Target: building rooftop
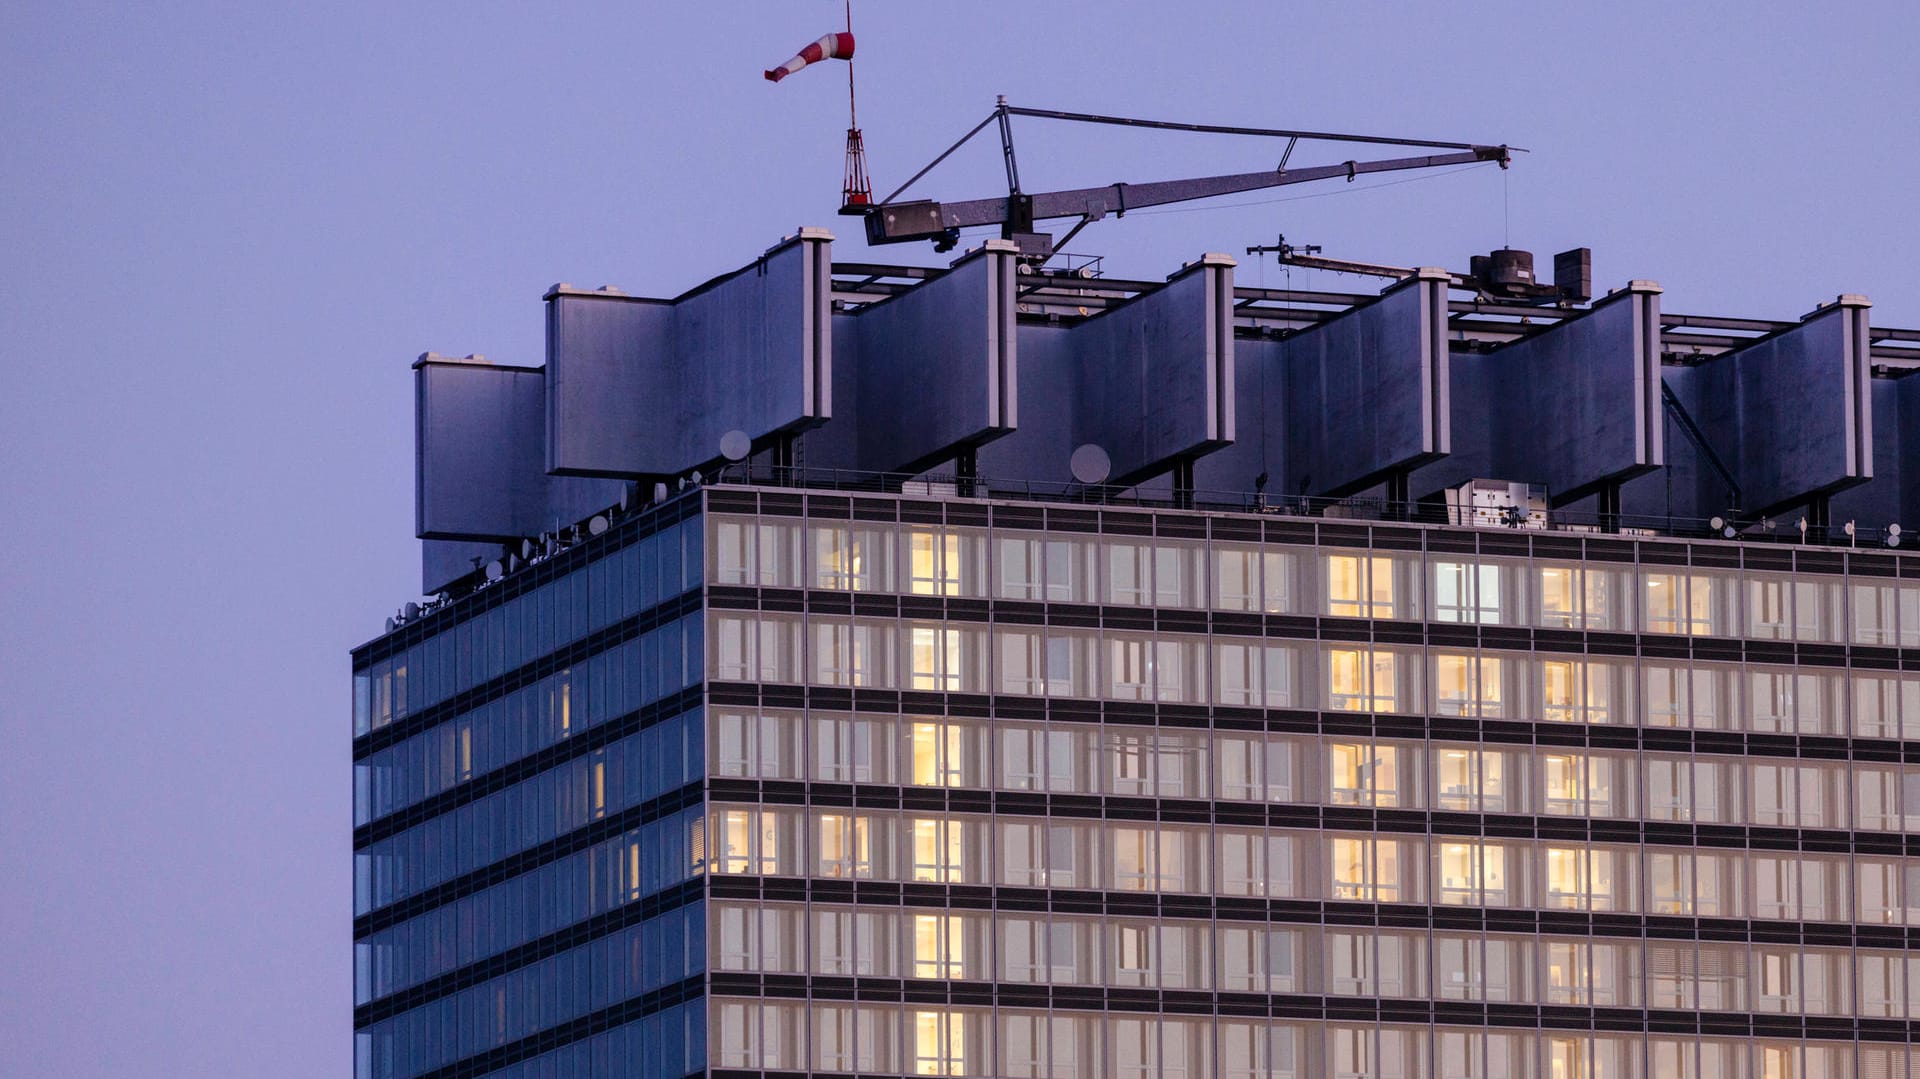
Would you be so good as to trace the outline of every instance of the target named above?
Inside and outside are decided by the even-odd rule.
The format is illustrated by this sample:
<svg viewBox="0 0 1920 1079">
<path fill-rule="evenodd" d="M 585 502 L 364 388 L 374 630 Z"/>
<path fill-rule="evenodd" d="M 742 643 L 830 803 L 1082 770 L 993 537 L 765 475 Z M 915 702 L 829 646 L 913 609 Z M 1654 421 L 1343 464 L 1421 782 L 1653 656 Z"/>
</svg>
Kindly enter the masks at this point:
<svg viewBox="0 0 1920 1079">
<path fill-rule="evenodd" d="M 423 593 L 462 592 L 512 564 L 524 543 L 583 529 L 602 510 L 651 502 L 688 482 L 766 484 L 972 498 L 1148 505 L 1297 516 L 1880 547 L 1899 544 L 1898 523 L 1920 517 L 1920 331 L 1873 327 L 1866 297 L 1841 294 L 1795 319 L 1765 320 L 1665 313 L 1658 284 L 1635 279 L 1589 302 L 1523 302 L 1495 297 L 1440 269 L 1411 270 L 1376 294 L 1251 288 L 1235 283 L 1233 258 L 1205 254 L 1158 281 L 1104 277 L 1096 264 L 1035 266 L 1009 242 L 990 239 L 943 269 L 833 262 L 827 231 L 801 228 L 748 265 L 668 300 L 560 284 L 547 292 L 548 357 L 539 368 L 425 354 L 417 364 L 417 534 L 424 540 Z"/>
</svg>

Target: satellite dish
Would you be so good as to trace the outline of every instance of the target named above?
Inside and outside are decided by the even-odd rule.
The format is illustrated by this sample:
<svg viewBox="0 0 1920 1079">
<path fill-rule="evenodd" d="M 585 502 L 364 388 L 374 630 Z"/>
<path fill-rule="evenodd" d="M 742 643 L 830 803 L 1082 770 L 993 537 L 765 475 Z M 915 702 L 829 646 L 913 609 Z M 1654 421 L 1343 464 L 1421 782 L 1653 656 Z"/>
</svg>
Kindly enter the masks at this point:
<svg viewBox="0 0 1920 1079">
<path fill-rule="evenodd" d="M 530 539 L 523 539 L 520 546 L 519 556 L 523 561 L 530 560 L 534 557 L 536 551 L 534 541 Z"/>
<path fill-rule="evenodd" d="M 1843 526 L 1843 531 L 1845 535 L 1852 537 L 1856 535 L 1856 525 L 1853 520 L 1849 520 Z"/>
<path fill-rule="evenodd" d="M 1730 524 L 1722 526 L 1721 533 L 1724 538 L 1732 539 L 1736 536 L 1737 530 Z"/>
<path fill-rule="evenodd" d="M 415 602 L 407 602 L 404 607 L 405 617 L 408 621 L 417 618 L 421 614 L 419 604 Z"/>
<path fill-rule="evenodd" d="M 745 459 L 751 453 L 751 440 L 745 432 L 737 429 L 724 432 L 719 441 L 719 452 L 727 461 L 737 462 Z"/>
<path fill-rule="evenodd" d="M 1896 523 L 1890 523 L 1887 527 L 1887 535 L 1896 537 L 1902 534 L 1902 530 L 1900 525 Z"/>
<path fill-rule="evenodd" d="M 1807 517 L 1803 516 L 1797 522 L 1797 529 L 1804 535 L 1809 531 L 1809 522 Z"/>
<path fill-rule="evenodd" d="M 1111 461 L 1108 454 L 1100 446 L 1090 443 L 1081 445 L 1073 451 L 1070 460 L 1070 470 L 1075 479 L 1082 484 L 1093 485 L 1102 483 L 1109 477 L 1111 470 Z"/>
<path fill-rule="evenodd" d="M 669 494 L 667 484 L 663 482 L 656 482 L 653 487 L 653 502 L 658 503 L 663 502 L 667 500 Z"/>
<path fill-rule="evenodd" d="M 608 518 L 604 515 L 596 515 L 589 519 L 587 527 L 589 534 L 596 536 L 605 532 L 609 526 Z"/>
<path fill-rule="evenodd" d="M 500 560 L 496 559 L 488 563 L 485 569 L 485 575 L 488 580 L 497 580 L 504 576 L 506 569 L 504 563 Z"/>
<path fill-rule="evenodd" d="M 1724 518 L 1720 516 L 1715 516 L 1710 519 L 1710 527 L 1716 531 L 1720 531 L 1726 527 L 1726 522 Z"/>
<path fill-rule="evenodd" d="M 390 634 L 396 629 L 396 623 L 394 618 L 390 616 L 385 619 L 385 631 Z"/>
<path fill-rule="evenodd" d="M 630 484 L 622 484 L 621 493 L 618 505 L 619 512 L 623 515 L 629 511 L 630 507 L 630 500 L 634 487 Z"/>
</svg>

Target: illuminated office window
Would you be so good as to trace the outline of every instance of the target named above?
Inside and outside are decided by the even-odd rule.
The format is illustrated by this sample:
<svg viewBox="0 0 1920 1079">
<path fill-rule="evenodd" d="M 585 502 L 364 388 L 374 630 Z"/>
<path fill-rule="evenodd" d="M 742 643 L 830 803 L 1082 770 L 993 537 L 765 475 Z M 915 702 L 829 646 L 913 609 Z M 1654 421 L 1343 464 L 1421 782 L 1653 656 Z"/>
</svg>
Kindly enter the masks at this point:
<svg viewBox="0 0 1920 1079">
<path fill-rule="evenodd" d="M 963 932 L 961 919 L 955 915 L 915 914 L 910 917 L 913 977 L 936 979 L 962 978 L 966 976 L 963 959 Z"/>
<path fill-rule="evenodd" d="M 1329 794 L 1332 804 L 1392 806 L 1415 805 L 1418 801 L 1413 779 L 1417 772 L 1417 763 L 1409 758 L 1418 751 L 1413 747 L 1374 742 L 1334 742 L 1328 744 L 1327 751 L 1330 770 Z"/>
<path fill-rule="evenodd" d="M 821 813 L 818 818 L 815 876 L 840 879 L 871 878 L 874 874 L 871 817 L 841 813 Z"/>
<path fill-rule="evenodd" d="M 1511 764 L 1509 751 L 1472 749 L 1436 745 L 1431 750 L 1435 764 L 1436 778 L 1434 796 L 1436 806 L 1444 809 L 1490 812 L 1507 812 L 1517 808 L 1517 800 L 1509 800 Z"/>
<path fill-rule="evenodd" d="M 1391 618 L 1395 616 L 1394 596 L 1395 586 L 1394 564 L 1391 558 L 1355 555 L 1331 554 L 1325 557 L 1327 580 L 1327 613 L 1337 616 L 1363 618 Z"/>
<path fill-rule="evenodd" d="M 965 1058 L 967 1015 L 955 1012 L 932 1010 L 920 1010 L 911 1013 L 913 1035 L 912 1062 L 914 1075 L 943 1076 L 966 1075 Z"/>
<path fill-rule="evenodd" d="M 1503 677 L 1504 665 L 1501 657 L 1475 654 L 1436 653 L 1434 657 L 1434 712 L 1439 715 L 1501 717 L 1508 714 Z"/>
<path fill-rule="evenodd" d="M 1403 901 L 1402 877 L 1400 861 L 1402 841 L 1369 837 L 1335 837 L 1329 843 L 1332 897 L 1336 899 L 1389 902 Z"/>
<path fill-rule="evenodd" d="M 1361 648 L 1331 648 L 1326 651 L 1328 678 L 1327 706 L 1332 710 L 1368 712 L 1389 712 L 1398 710 L 1398 655 L 1392 652 Z"/>
<path fill-rule="evenodd" d="M 913 861 L 911 879 L 915 881 L 948 882 L 963 882 L 967 880 L 968 866 L 965 824 L 956 820 L 916 818 L 911 821 L 910 831 Z"/>
</svg>

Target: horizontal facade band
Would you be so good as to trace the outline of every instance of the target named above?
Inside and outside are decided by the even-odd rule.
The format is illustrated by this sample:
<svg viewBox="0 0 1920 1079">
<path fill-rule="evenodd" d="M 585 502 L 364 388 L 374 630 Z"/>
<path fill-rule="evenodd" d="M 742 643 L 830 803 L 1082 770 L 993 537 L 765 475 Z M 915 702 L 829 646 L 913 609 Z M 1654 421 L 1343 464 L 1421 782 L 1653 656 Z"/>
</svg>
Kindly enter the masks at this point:
<svg viewBox="0 0 1920 1079">
<path fill-rule="evenodd" d="M 692 783 L 503 859 L 354 918 L 354 938 L 360 939 L 465 896 L 577 852 L 639 826 L 704 802 L 702 784 Z"/>
<path fill-rule="evenodd" d="M 689 978 L 679 983 L 631 999 L 497 1048 L 418 1075 L 413 1079 L 474 1079 L 513 1064 L 680 1004 L 702 999 L 704 995 L 703 978 Z"/>
<path fill-rule="evenodd" d="M 1744 540 L 1703 542 L 1499 528 L 1338 521 L 1296 516 L 1233 514 L 1174 509 L 1156 511 L 1051 502 L 974 499 L 927 500 L 720 486 L 705 489 L 709 512 L 1012 529 L 1139 537 L 1160 537 L 1459 554 L 1722 568 L 1741 568 L 1920 579 L 1920 557 L 1889 551 L 1857 551 L 1787 542 Z"/>
<path fill-rule="evenodd" d="M 1435 716 L 1140 702 L 732 682 L 711 682 L 707 685 L 710 704 L 862 713 L 1147 726 L 1443 741 L 1478 741 L 1493 744 L 1696 753 L 1920 764 L 1920 742 L 1846 737 Z"/>
<path fill-rule="evenodd" d="M 353 840 L 356 851 L 466 804 L 510 787 L 540 772 L 585 755 L 701 706 L 703 695 L 700 686 L 693 686 L 615 719 L 586 728 L 581 733 L 397 811 L 355 828 Z"/>
<path fill-rule="evenodd" d="M 360 1029 L 480 983 L 504 975 L 538 961 L 704 899 L 704 888 L 699 880 L 690 880 L 480 961 L 355 1008 L 354 1026 Z"/>
<path fill-rule="evenodd" d="M 352 756 L 357 763 L 379 751 L 417 735 L 477 707 L 636 638 L 650 630 L 667 625 L 702 608 L 701 592 L 690 590 L 634 616 L 605 627 L 489 681 L 459 693 L 354 739 Z"/>
<path fill-rule="evenodd" d="M 1854 1040 L 1899 1043 L 1920 1040 L 1920 1022 L 1758 1013 L 1703 1012 L 1657 1009 L 1484 1003 L 1312 995 L 1039 985 L 1035 984 L 832 977 L 715 972 L 709 975 L 709 994 L 714 997 L 851 1001 L 927 1006 L 990 1007 L 1260 1018 L 1354 1023 L 1381 1023 L 1771 1038 Z"/>
<path fill-rule="evenodd" d="M 1461 623 L 1426 623 L 1413 621 L 1062 603 L 722 585 L 708 585 L 709 606 L 717 610 L 748 610 L 815 615 L 919 619 L 1080 629 L 1203 634 L 1222 636 L 1543 653 L 1605 657 L 1760 663 L 1881 670 L 1920 670 L 1920 649 L 1843 644 Z"/>
<path fill-rule="evenodd" d="M 1145 918 L 1172 918 L 1339 927 L 1347 926 L 1648 939 L 1692 940 L 1920 950 L 1920 927 L 1613 913 L 1301 899 L 1267 899 L 1196 894 L 1035 888 L 1010 886 L 836 880 L 715 874 L 708 877 L 711 898 L 755 902 L 862 904 L 944 910 L 956 909 Z"/>
<path fill-rule="evenodd" d="M 517 571 L 451 605 L 435 610 L 351 651 L 354 670 L 394 657 L 461 622 L 493 609 L 549 583 L 570 576 L 584 566 L 700 513 L 700 499 L 684 496 L 641 511 L 601 535 L 591 537 L 547 559 Z"/>
</svg>

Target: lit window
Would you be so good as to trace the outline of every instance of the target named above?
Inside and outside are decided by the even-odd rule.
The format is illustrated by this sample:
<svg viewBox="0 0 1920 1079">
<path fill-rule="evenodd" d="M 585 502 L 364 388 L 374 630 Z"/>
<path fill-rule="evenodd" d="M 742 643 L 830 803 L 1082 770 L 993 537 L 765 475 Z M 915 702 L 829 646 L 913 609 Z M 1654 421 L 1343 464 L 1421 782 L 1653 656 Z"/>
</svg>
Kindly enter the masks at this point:
<svg viewBox="0 0 1920 1079">
<path fill-rule="evenodd" d="M 1507 904 L 1504 848 L 1488 844 L 1468 842 L 1446 842 L 1440 844 L 1439 898 L 1442 903 L 1474 906 Z"/>
<path fill-rule="evenodd" d="M 1333 710 L 1369 712 L 1394 711 L 1396 704 L 1396 655 L 1390 652 L 1361 649 L 1334 648 L 1327 651 L 1328 671 L 1328 707 Z"/>
<path fill-rule="evenodd" d="M 911 829 L 913 849 L 913 881 L 960 882 L 965 880 L 965 827 L 961 822 L 943 819 L 922 819 L 913 819 Z"/>
<path fill-rule="evenodd" d="M 913 1015 L 914 1043 L 914 1075 L 955 1076 L 965 1074 L 965 1016 L 959 1013 L 939 1011 L 915 1011 Z"/>
<path fill-rule="evenodd" d="M 961 656 L 961 636 L 959 631 L 936 625 L 917 625 L 908 626 L 908 689 L 956 692 L 960 687 L 960 673 L 963 668 Z"/>
<path fill-rule="evenodd" d="M 1492 656 L 1451 654 L 1437 654 L 1435 658 L 1435 711 L 1442 715 L 1499 717 L 1505 714 L 1501 658 Z"/>
<path fill-rule="evenodd" d="M 1332 894 L 1335 899 L 1396 902 L 1400 899 L 1398 841 L 1365 837 L 1361 838 L 1336 838 L 1331 841 Z"/>
<path fill-rule="evenodd" d="M 873 877 L 870 817 L 827 813 L 818 818 L 818 859 L 815 872 L 817 876 L 844 879 Z"/>
<path fill-rule="evenodd" d="M 940 979 L 963 978 L 962 920 L 957 915 L 916 914 L 912 918 L 913 956 L 914 977 Z"/>
<path fill-rule="evenodd" d="M 1398 747 L 1368 742 L 1331 744 L 1328 748 L 1331 773 L 1330 793 L 1333 804 L 1394 806 L 1402 803 Z"/>
<path fill-rule="evenodd" d="M 908 554 L 908 586 L 911 593 L 926 595 L 961 595 L 961 571 L 960 536 L 937 531 L 909 530 L 906 535 Z"/>
<path fill-rule="evenodd" d="M 1611 798 L 1611 777 L 1614 765 L 1611 760 L 1575 753 L 1545 753 L 1542 758 L 1544 779 L 1544 807 L 1548 814 L 1581 816 L 1604 815 Z"/>
<path fill-rule="evenodd" d="M 1328 555 L 1327 562 L 1327 579 L 1328 613 L 1337 616 L 1364 618 L 1390 618 L 1394 616 L 1394 585 L 1393 562 L 1390 558 L 1349 555 Z"/>
<path fill-rule="evenodd" d="M 1502 752 L 1453 748 L 1442 748 L 1435 752 L 1437 787 L 1435 794 L 1439 808 L 1473 811 L 1504 811 L 1506 807 L 1505 756 Z"/>
<path fill-rule="evenodd" d="M 1548 847 L 1547 852 L 1545 906 L 1552 908 L 1603 911 L 1612 909 L 1613 852 L 1588 848 Z"/>
<path fill-rule="evenodd" d="M 962 757 L 965 728 L 962 724 L 931 721 L 914 721 L 909 724 L 910 782 L 918 786 L 962 786 Z"/>
</svg>

